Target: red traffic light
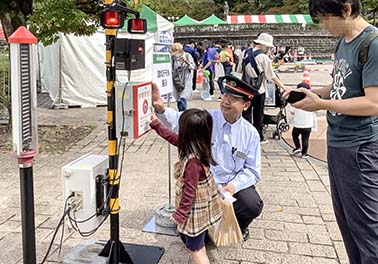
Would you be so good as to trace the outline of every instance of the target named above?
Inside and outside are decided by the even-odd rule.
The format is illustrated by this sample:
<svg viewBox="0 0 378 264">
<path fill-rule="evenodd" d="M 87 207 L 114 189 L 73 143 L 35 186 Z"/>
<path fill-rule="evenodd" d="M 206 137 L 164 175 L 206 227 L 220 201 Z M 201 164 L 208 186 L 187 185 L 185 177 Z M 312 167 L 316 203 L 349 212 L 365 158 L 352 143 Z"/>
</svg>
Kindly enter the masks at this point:
<svg viewBox="0 0 378 264">
<path fill-rule="evenodd" d="M 129 19 L 128 22 L 128 31 L 129 33 L 138 34 L 145 34 L 147 31 L 147 24 L 145 19 Z"/>
<path fill-rule="evenodd" d="M 105 10 L 101 15 L 101 25 L 103 28 L 114 29 L 118 29 L 123 27 L 124 21 L 124 15 L 123 13 L 119 11 L 115 11 Z"/>
</svg>

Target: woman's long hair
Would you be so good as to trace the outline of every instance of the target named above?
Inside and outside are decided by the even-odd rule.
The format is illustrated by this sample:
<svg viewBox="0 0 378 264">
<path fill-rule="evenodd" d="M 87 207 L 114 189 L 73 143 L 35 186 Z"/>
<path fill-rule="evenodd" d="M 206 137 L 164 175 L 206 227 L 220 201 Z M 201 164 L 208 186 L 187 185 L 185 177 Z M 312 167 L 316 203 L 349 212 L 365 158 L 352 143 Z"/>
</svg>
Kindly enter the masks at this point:
<svg viewBox="0 0 378 264">
<path fill-rule="evenodd" d="M 179 125 L 178 146 L 179 158 L 182 160 L 193 154 L 200 160 L 202 164 L 208 167 L 211 165 L 216 165 L 216 163 L 212 156 L 211 151 L 211 140 L 212 136 L 213 120 L 210 114 L 206 110 L 194 109 L 188 109 L 181 114 L 179 121 Z"/>
</svg>

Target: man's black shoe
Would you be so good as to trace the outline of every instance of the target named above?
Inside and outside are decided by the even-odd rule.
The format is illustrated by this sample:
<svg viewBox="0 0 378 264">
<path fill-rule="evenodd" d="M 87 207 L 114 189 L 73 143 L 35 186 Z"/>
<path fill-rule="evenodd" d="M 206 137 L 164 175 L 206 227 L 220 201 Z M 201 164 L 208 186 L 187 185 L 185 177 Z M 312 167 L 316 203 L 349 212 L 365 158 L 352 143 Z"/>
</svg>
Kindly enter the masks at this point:
<svg viewBox="0 0 378 264">
<path fill-rule="evenodd" d="M 246 242 L 249 238 L 250 233 L 249 235 L 249 230 L 250 229 L 246 228 L 241 230 L 244 242 L 245 240 Z"/>
</svg>

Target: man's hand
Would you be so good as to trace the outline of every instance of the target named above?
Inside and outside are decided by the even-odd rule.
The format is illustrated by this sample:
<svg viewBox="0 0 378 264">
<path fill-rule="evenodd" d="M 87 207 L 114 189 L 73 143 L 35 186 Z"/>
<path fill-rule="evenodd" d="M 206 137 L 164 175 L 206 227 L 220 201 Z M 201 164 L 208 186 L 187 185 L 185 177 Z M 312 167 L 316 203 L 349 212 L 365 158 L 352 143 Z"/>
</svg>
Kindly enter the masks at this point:
<svg viewBox="0 0 378 264">
<path fill-rule="evenodd" d="M 229 183 L 227 185 L 222 188 L 226 191 L 228 191 L 232 196 L 235 192 L 235 188 L 233 184 Z"/>
<path fill-rule="evenodd" d="M 322 108 L 321 104 L 323 99 L 322 99 L 316 94 L 304 88 L 299 88 L 301 89 L 296 89 L 298 90 L 305 93 L 306 95 L 306 97 L 304 99 L 293 104 L 291 105 L 293 106 L 300 109 L 307 111 L 313 112 L 315 111 L 322 110 Z"/>
<path fill-rule="evenodd" d="M 164 113 L 165 109 L 165 107 L 161 96 L 160 93 L 159 89 L 155 83 L 152 83 L 152 105 L 156 112 L 159 113 Z"/>
<path fill-rule="evenodd" d="M 289 94 L 292 90 L 296 90 L 292 88 L 287 86 L 288 87 L 285 87 L 284 91 L 281 97 L 284 99 L 288 98 Z"/>
</svg>

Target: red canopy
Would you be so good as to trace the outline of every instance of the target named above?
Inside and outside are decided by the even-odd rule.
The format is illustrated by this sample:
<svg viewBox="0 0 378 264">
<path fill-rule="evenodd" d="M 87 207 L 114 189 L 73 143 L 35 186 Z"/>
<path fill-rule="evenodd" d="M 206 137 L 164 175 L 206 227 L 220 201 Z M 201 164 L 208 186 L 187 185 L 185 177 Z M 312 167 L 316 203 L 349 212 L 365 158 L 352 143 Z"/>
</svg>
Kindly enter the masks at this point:
<svg viewBox="0 0 378 264">
<path fill-rule="evenodd" d="M 0 39 L 4 39 L 5 37 L 1 23 L 1 20 L 0 22 Z"/>
</svg>

